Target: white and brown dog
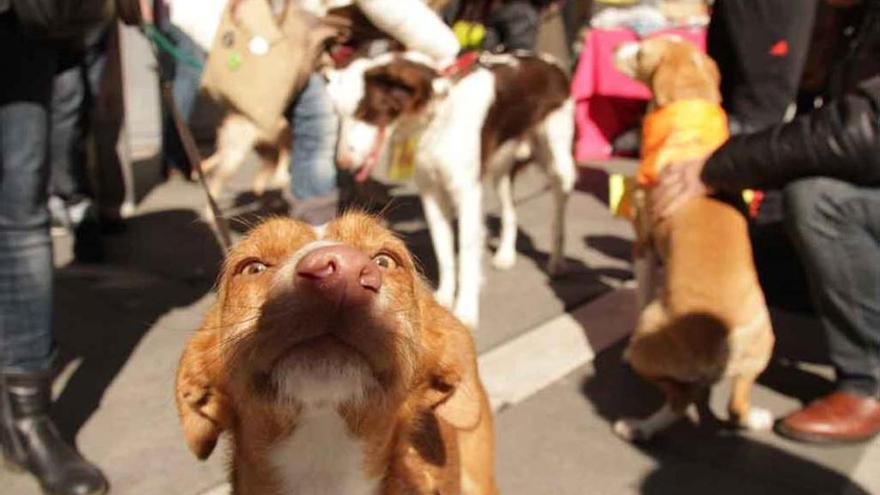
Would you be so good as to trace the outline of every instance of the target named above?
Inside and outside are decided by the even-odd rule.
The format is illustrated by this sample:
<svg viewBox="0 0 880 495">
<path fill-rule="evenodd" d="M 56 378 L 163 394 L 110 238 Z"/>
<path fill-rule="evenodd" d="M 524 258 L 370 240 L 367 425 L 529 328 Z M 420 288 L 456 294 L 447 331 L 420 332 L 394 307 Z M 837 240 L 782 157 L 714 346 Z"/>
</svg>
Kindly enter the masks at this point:
<svg viewBox="0 0 880 495">
<path fill-rule="evenodd" d="M 211 454 L 221 433 L 229 435 L 231 450 L 230 481 L 236 495 L 298 494 L 303 495 L 334 494 L 356 495 L 451 494 L 495 495 L 492 414 L 478 374 L 474 345 L 468 330 L 434 300 L 403 242 L 368 215 L 350 213 L 320 229 L 289 219 L 270 219 L 253 230 L 228 255 L 219 281 L 217 300 L 184 351 L 177 374 L 176 401 L 188 447 L 202 460 Z"/>
<path fill-rule="evenodd" d="M 668 219 L 655 222 L 649 218 L 647 201 L 637 201 L 635 263 L 640 295 L 640 318 L 625 355 L 631 365 L 642 376 L 657 385 L 666 395 L 666 404 L 647 420 L 625 419 L 617 422 L 613 429 L 626 440 L 645 440 L 681 417 L 690 404 L 701 398 L 713 384 L 726 377 L 734 380 L 728 408 L 732 421 L 738 426 L 754 429 L 770 428 L 773 419 L 769 411 L 751 407 L 751 390 L 756 379 L 768 365 L 774 342 L 770 318 L 754 265 L 746 220 L 733 206 L 712 197 L 698 197 L 685 204 Z M 674 37 L 658 37 L 623 45 L 616 51 L 616 65 L 625 73 L 649 86 L 653 98 L 642 129 L 642 161 L 638 175 L 643 199 L 662 168 L 675 162 L 707 156 L 728 137 L 726 117 L 720 106 L 719 74 L 715 63 L 694 45 Z M 663 264 L 665 275 L 656 279 L 657 264 Z"/>
<path fill-rule="evenodd" d="M 574 134 L 573 103 L 569 96 L 569 77 L 556 63 L 537 55 L 483 55 L 475 65 L 454 77 L 446 77 L 417 54 L 409 52 L 356 60 L 344 69 L 329 73 L 329 91 L 342 118 L 338 158 L 341 164 L 368 170 L 374 165 L 386 135 L 394 132 L 420 134 L 415 154 L 414 178 L 421 197 L 439 267 L 438 300 L 474 329 L 479 322 L 479 295 L 482 278 L 481 259 L 484 247 L 482 182 L 489 179 L 496 188 L 502 208 L 500 241 L 492 262 L 496 268 L 505 269 L 515 265 L 516 215 L 512 195 L 512 178 L 516 163 L 534 162 L 548 175 L 555 199 L 555 209 L 552 221 L 553 243 L 547 271 L 555 275 L 563 269 L 564 222 L 566 201 L 574 185 L 576 172 L 571 150 Z M 452 224 L 458 216 L 458 256 L 456 260 Z"/>
</svg>

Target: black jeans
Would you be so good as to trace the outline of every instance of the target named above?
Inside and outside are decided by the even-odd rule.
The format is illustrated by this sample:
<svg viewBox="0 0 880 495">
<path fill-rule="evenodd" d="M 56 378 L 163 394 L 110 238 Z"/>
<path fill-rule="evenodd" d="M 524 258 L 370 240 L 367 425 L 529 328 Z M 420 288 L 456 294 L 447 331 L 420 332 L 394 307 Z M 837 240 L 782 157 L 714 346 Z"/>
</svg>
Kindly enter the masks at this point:
<svg viewBox="0 0 880 495">
<path fill-rule="evenodd" d="M 804 264 L 814 304 L 827 335 L 831 361 L 837 372 L 838 388 L 880 398 L 880 187 L 864 187 L 829 178 L 810 178 L 791 183 L 784 191 L 787 213 L 786 220 L 796 249 Z"/>
</svg>

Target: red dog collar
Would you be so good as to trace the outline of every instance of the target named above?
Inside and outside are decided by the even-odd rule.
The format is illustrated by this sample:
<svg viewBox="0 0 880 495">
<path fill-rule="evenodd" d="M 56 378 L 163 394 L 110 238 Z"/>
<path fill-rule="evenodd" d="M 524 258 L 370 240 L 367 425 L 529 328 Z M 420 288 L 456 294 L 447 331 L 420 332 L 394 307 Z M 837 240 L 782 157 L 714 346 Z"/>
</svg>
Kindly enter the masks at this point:
<svg viewBox="0 0 880 495">
<path fill-rule="evenodd" d="M 479 58 L 478 52 L 474 51 L 470 51 L 464 53 L 458 57 L 454 63 L 440 71 L 440 75 L 444 77 L 452 77 L 466 73 L 475 65 Z"/>
</svg>

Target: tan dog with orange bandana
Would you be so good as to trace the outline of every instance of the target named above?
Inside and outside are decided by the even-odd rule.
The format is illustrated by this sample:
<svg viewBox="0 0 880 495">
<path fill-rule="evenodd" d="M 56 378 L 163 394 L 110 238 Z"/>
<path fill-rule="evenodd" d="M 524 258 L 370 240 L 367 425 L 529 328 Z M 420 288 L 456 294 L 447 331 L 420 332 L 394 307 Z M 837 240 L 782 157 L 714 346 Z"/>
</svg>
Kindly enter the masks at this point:
<svg viewBox="0 0 880 495">
<path fill-rule="evenodd" d="M 642 155 L 635 198 L 635 225 L 637 237 L 633 261 L 639 286 L 640 321 L 626 351 L 626 358 L 640 375 L 658 385 L 666 396 L 666 405 L 646 420 L 625 419 L 615 422 L 614 431 L 627 440 L 646 440 L 681 417 L 690 404 L 700 399 L 711 385 L 726 377 L 734 379 L 728 410 L 733 424 L 752 429 L 770 428 L 773 419 L 768 411 L 751 407 L 751 388 L 770 360 L 774 341 L 769 314 L 756 274 L 745 219 L 735 208 L 714 198 L 702 197 L 691 200 L 670 218 L 656 222 L 649 218 L 645 190 L 652 187 L 661 168 L 671 164 L 708 155 L 728 138 L 726 115 L 720 105 L 719 74 L 715 63 L 695 46 L 676 37 L 658 37 L 620 46 L 614 55 L 618 69 L 649 86 L 654 97 L 643 125 Z M 655 274 L 661 263 L 666 273 L 658 285 Z"/>
</svg>

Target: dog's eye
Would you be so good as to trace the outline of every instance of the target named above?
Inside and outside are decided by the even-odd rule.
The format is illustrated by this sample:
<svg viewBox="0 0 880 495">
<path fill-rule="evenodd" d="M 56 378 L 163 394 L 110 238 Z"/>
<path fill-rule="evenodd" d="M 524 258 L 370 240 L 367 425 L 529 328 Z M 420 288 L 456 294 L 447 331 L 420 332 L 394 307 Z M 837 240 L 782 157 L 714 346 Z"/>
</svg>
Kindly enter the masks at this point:
<svg viewBox="0 0 880 495">
<path fill-rule="evenodd" d="M 380 267 L 384 269 L 389 269 L 396 268 L 398 264 L 394 258 L 389 255 L 384 253 L 381 253 L 373 257 L 373 261 Z"/>
<path fill-rule="evenodd" d="M 259 261 L 254 260 L 246 263 L 242 267 L 239 273 L 246 275 L 256 275 L 266 271 L 268 267 L 263 263 Z"/>
</svg>

